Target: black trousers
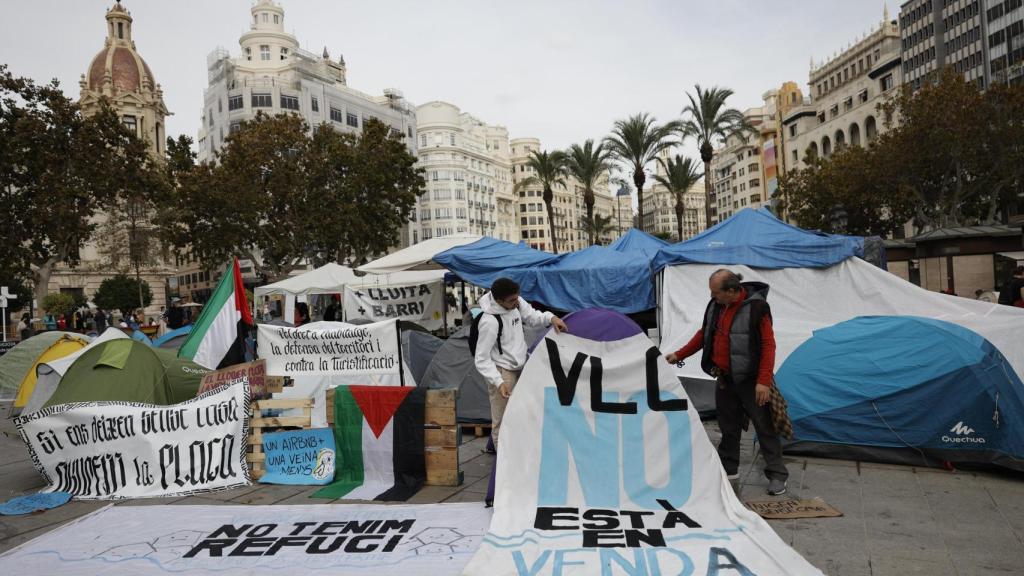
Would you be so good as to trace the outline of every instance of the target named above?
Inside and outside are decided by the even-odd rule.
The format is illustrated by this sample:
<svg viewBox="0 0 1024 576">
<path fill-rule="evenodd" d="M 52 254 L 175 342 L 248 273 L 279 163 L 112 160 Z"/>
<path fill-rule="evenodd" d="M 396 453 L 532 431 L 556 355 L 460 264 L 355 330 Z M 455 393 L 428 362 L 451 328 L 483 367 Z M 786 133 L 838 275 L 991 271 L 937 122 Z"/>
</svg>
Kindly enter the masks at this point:
<svg viewBox="0 0 1024 576">
<path fill-rule="evenodd" d="M 788 479 L 788 471 L 783 461 L 781 440 L 775 432 L 768 406 L 757 406 L 754 381 L 735 383 L 727 376 L 719 376 L 716 387 L 716 402 L 717 418 L 722 435 L 718 449 L 718 453 L 726 473 L 731 475 L 738 473 L 740 457 L 740 443 L 745 413 L 753 425 L 756 432 L 766 464 L 764 472 L 769 479 Z"/>
</svg>

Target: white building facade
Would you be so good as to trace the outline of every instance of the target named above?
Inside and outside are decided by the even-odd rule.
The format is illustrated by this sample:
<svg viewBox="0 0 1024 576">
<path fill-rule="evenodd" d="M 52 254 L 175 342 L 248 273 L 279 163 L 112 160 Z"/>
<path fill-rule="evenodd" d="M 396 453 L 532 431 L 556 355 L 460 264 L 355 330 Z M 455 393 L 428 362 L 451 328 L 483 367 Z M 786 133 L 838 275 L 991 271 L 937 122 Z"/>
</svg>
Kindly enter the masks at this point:
<svg viewBox="0 0 1024 576">
<path fill-rule="evenodd" d="M 325 47 L 321 57 L 302 49 L 294 35 L 285 32 L 283 8 L 271 0 L 259 0 L 251 9 L 250 29 L 239 38 L 241 53 L 233 57 L 225 49 L 216 49 L 208 58 L 208 86 L 205 91 L 201 125 L 197 137 L 198 161 L 212 161 L 229 133 L 260 113 L 271 115 L 289 112 L 299 114 L 313 128 L 325 123 L 340 131 L 358 132 L 367 120 L 375 118 L 390 126 L 394 133 L 401 134 L 412 154 L 416 151 L 416 120 L 414 107 L 408 104 L 398 90 L 386 90 L 382 96 L 370 96 L 347 86 L 347 68 L 343 58 L 332 60 Z"/>
<path fill-rule="evenodd" d="M 413 220 L 410 224 L 411 242 L 463 232 L 485 235 L 513 242 L 518 241 L 518 228 L 516 224 L 510 164 L 508 130 L 501 126 L 489 125 L 449 103 L 436 101 L 418 106 L 416 113 L 420 166 L 425 169 L 426 192 L 418 199 Z"/>
</svg>

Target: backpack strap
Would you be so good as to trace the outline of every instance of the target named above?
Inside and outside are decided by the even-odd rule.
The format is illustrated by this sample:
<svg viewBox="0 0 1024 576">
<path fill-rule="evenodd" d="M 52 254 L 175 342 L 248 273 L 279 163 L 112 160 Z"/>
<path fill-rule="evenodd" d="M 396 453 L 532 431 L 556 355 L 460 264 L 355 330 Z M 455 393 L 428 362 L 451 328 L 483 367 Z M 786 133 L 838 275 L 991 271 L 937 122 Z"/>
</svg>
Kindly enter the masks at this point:
<svg viewBox="0 0 1024 576">
<path fill-rule="evenodd" d="M 491 314 L 496 319 L 498 326 L 498 330 L 496 342 L 498 347 L 499 355 L 503 355 L 503 351 L 501 343 L 501 339 L 503 332 L 503 322 L 500 315 Z"/>
</svg>

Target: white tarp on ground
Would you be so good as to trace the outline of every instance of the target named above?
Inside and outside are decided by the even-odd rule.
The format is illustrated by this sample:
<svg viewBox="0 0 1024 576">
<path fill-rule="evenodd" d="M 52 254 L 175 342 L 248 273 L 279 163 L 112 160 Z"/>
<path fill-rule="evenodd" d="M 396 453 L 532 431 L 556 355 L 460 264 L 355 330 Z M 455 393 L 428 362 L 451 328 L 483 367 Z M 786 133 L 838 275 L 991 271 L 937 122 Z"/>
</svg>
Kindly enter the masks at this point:
<svg viewBox="0 0 1024 576">
<path fill-rule="evenodd" d="M 492 514 L 479 503 L 403 505 L 169 506 L 109 506 L 54 530 L 0 556 L 0 563 L 9 574 L 58 576 L 90 574 L 117 575 L 181 574 L 229 576 L 233 575 L 398 574 L 405 576 L 442 576 L 459 574 L 472 553 L 476 550 Z"/>
<path fill-rule="evenodd" d="M 740 265 L 724 266 L 743 275 L 744 281 L 762 281 L 770 286 L 767 302 L 771 305 L 777 348 L 775 366 L 777 370 L 791 353 L 817 330 L 860 316 L 891 315 L 912 315 L 944 320 L 971 329 L 987 339 L 1000 350 L 1020 376 L 1024 376 L 1024 309 L 1005 306 L 927 291 L 858 258 L 850 258 L 837 265 L 822 269 L 798 268 L 774 269 L 753 269 Z M 664 269 L 660 303 L 661 349 L 667 353 L 683 346 L 700 328 L 709 297 L 708 277 L 723 265 L 685 264 Z M 700 368 L 699 355 L 693 355 L 679 371 L 679 375 L 697 378 L 709 378 Z"/>
<path fill-rule="evenodd" d="M 821 573 L 789 546 L 759 517 L 736 498 L 695 410 L 687 405 L 687 395 L 649 339 L 642 334 L 612 342 L 597 342 L 565 334 L 550 333 L 529 359 L 504 416 L 498 454 L 494 515 L 488 531 L 465 573 L 471 575 L 719 574 L 804 575 Z"/>
<path fill-rule="evenodd" d="M 435 255 L 455 247 L 469 244 L 480 240 L 482 236 L 469 233 L 459 233 L 448 236 L 428 239 L 383 257 L 359 267 L 359 271 L 374 273 L 389 273 L 408 270 L 439 270 L 443 267 L 431 261 Z"/>
</svg>

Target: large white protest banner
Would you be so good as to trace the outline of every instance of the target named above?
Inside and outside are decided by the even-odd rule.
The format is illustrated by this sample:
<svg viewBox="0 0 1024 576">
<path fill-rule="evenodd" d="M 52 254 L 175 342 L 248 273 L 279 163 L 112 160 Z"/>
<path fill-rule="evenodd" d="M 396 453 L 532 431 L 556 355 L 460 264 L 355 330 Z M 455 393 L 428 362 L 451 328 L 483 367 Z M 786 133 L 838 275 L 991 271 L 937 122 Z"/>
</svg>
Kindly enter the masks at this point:
<svg viewBox="0 0 1024 576">
<path fill-rule="evenodd" d="M 419 324 L 428 330 L 436 330 L 442 327 L 442 308 L 444 304 L 444 284 L 440 281 L 436 282 L 384 287 L 362 286 L 344 286 L 344 312 L 347 320 L 364 319 L 379 321 L 394 318 Z"/>
<path fill-rule="evenodd" d="M 643 333 L 607 343 L 551 332 L 535 350 L 519 380 L 504 417 L 498 457 L 494 514 L 488 533 L 464 573 L 472 575 L 630 574 L 635 575 L 693 574 L 804 575 L 821 573 L 780 539 L 765 521 L 742 505 L 731 490 L 718 457 L 684 391 L 652 342 Z"/>
<path fill-rule="evenodd" d="M 399 374 L 401 369 L 400 346 L 397 319 L 363 325 L 355 325 L 332 322 L 316 322 L 297 327 L 259 325 L 258 354 L 267 360 L 267 373 L 276 376 L 292 376 L 308 374 L 328 375 L 333 374 Z"/>
<path fill-rule="evenodd" d="M 249 394 L 247 382 L 212 391 L 184 403 L 162 406 L 128 402 L 90 402 L 58 405 L 15 419 L 37 469 L 49 485 L 47 490 L 68 492 L 81 499 L 110 499 L 184 495 L 248 485 L 249 477 L 245 457 L 247 441 Z"/>
<path fill-rule="evenodd" d="M 194 506 L 114 506 L 102 509 L 1 555 L 0 564 L 12 573 L 60 575 L 102 574 L 106 576 L 163 574 L 216 575 L 267 575 L 280 576 L 314 574 L 441 576 L 459 574 L 481 541 L 490 519 L 490 510 L 477 503 L 384 506 L 370 505 Z"/>
</svg>

